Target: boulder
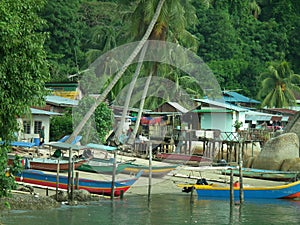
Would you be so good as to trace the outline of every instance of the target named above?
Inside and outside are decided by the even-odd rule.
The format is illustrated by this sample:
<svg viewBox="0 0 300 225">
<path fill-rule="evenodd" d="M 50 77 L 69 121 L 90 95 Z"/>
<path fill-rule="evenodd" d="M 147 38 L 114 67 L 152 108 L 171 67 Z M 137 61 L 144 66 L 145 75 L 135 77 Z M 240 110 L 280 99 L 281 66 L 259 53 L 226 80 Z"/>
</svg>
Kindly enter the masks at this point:
<svg viewBox="0 0 300 225">
<path fill-rule="evenodd" d="M 287 159 L 283 161 L 281 168 L 282 171 L 300 171 L 300 158 L 295 158 L 293 159 Z"/>
<path fill-rule="evenodd" d="M 253 168 L 262 169 L 276 170 L 280 170 L 282 164 L 284 160 L 289 159 L 299 158 L 299 140 L 298 136 L 294 133 L 286 133 L 282 134 L 277 137 L 269 139 L 265 144 L 262 150 L 255 160 L 254 161 L 252 165 Z"/>
<path fill-rule="evenodd" d="M 300 111 L 299 111 L 292 117 L 294 118 L 290 121 L 288 123 L 284 131 L 286 133 L 294 133 L 298 135 L 299 141 L 300 139 Z"/>
<path fill-rule="evenodd" d="M 87 201 L 91 200 L 91 194 L 86 190 L 74 190 L 74 200 L 81 201 Z"/>
</svg>

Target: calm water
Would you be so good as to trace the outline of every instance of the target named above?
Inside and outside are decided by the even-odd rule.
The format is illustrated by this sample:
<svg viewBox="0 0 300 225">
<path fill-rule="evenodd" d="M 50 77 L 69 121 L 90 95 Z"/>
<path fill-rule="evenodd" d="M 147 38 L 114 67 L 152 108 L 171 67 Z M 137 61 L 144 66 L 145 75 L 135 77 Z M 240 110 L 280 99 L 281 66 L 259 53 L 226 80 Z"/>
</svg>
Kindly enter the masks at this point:
<svg viewBox="0 0 300 225">
<path fill-rule="evenodd" d="M 230 208 L 228 201 L 214 199 L 204 200 L 200 200 L 195 196 L 191 204 L 190 194 L 182 193 L 177 195 L 152 195 L 151 201 L 148 205 L 147 196 L 129 196 L 122 200 L 116 200 L 112 202 L 109 200 L 102 200 L 87 206 L 78 206 L 74 207 L 64 206 L 58 209 L 42 211 L 12 211 L 1 215 L 0 224 L 9 225 L 71 225 L 89 225 L 102 224 L 107 225 L 112 224 L 128 224 L 145 225 L 178 224 L 182 225 L 187 224 L 251 224 L 255 225 L 286 224 L 300 224 L 300 201 L 279 200 L 257 201 L 246 201 L 243 206 L 236 205 Z"/>
</svg>

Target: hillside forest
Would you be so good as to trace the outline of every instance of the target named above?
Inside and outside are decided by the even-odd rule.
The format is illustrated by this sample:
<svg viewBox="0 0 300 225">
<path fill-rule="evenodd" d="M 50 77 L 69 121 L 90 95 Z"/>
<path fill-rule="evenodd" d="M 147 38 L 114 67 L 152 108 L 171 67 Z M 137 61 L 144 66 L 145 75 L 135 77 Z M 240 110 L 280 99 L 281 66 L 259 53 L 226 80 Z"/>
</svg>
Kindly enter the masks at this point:
<svg viewBox="0 0 300 225">
<path fill-rule="evenodd" d="M 172 35 L 166 35 L 166 41 L 177 42 L 193 51 L 204 60 L 213 72 L 223 90 L 233 90 L 255 99 L 262 100 L 262 96 L 258 95 L 261 85 L 260 75 L 268 70 L 270 65 L 279 64 L 283 62 L 287 63 L 292 73 L 300 74 L 300 42 L 298 37 L 300 30 L 300 6 L 297 0 L 231 0 L 206 1 L 192 0 L 183 2 L 190 7 L 183 8 L 188 11 L 184 12 L 186 29 L 193 37 L 176 38 Z M 118 46 L 138 39 L 131 15 L 137 12 L 140 2 L 151 2 L 155 5 L 159 1 L 126 1 L 122 0 L 100 1 L 91 1 L 66 0 L 62 1 L 48 1 L 39 15 L 47 22 L 43 30 L 49 34 L 45 42 L 45 48 L 50 65 L 51 81 L 70 81 L 68 75 L 77 73 L 87 68 L 97 57 Z M 112 92 L 118 92 L 117 89 L 130 82 L 133 71 L 129 69 L 124 77 Z M 166 32 L 175 33 L 177 24 L 172 22 L 174 16 L 170 13 L 168 23 L 165 28 Z M 145 15 L 136 13 L 136 20 L 142 21 Z M 173 71 L 172 77 L 185 76 L 177 71 Z M 201 90 L 192 94 L 201 98 Z M 115 95 L 110 93 L 110 99 Z M 80 79 L 80 75 L 73 79 Z M 141 33 L 143 28 L 139 27 Z"/>
</svg>

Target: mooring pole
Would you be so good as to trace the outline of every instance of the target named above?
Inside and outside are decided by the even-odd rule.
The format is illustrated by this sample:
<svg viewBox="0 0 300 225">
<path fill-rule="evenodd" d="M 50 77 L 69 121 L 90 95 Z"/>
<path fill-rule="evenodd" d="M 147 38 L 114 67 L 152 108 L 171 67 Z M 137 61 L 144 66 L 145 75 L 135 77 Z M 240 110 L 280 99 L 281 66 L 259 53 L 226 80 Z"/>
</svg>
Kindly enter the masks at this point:
<svg viewBox="0 0 300 225">
<path fill-rule="evenodd" d="M 149 145 L 149 175 L 148 190 L 148 201 L 152 200 L 151 199 L 151 193 L 152 177 L 152 144 L 150 140 Z"/>
<path fill-rule="evenodd" d="M 72 161 L 71 163 L 72 157 L 72 148 L 69 148 L 69 155 L 68 170 L 68 186 L 67 190 L 68 196 L 69 198 L 71 186 L 71 173 Z"/>
<path fill-rule="evenodd" d="M 75 169 L 74 164 L 74 160 L 72 156 L 71 172 L 71 201 L 75 200 L 74 199 L 74 167 Z"/>
<path fill-rule="evenodd" d="M 234 184 L 233 179 L 233 171 L 231 168 L 230 173 L 230 205 L 232 206 L 234 203 L 234 191 L 233 182 Z"/>
<path fill-rule="evenodd" d="M 114 155 L 113 168 L 112 180 L 111 185 L 111 200 L 115 199 L 114 198 L 115 183 L 115 179 L 117 164 L 117 153 L 118 152 L 114 151 Z"/>
<path fill-rule="evenodd" d="M 243 146 L 243 141 L 239 143 L 239 176 L 240 188 L 239 186 L 240 190 L 240 203 L 242 204 L 244 201 L 243 183 L 243 175 L 242 171 L 243 165 L 243 150 L 244 144 Z"/>
<path fill-rule="evenodd" d="M 58 157 L 57 169 L 56 184 L 56 200 L 58 200 L 58 194 L 59 180 L 60 166 L 60 162 Z"/>
</svg>

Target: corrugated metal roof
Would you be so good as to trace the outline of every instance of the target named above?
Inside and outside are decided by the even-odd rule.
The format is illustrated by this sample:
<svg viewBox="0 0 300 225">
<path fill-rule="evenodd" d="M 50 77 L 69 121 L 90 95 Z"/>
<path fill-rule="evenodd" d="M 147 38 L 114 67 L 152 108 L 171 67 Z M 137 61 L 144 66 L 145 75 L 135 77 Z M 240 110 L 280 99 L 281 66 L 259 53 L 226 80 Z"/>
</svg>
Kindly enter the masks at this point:
<svg viewBox="0 0 300 225">
<path fill-rule="evenodd" d="M 224 100 L 220 99 L 219 100 L 203 99 L 193 99 L 196 101 L 208 104 L 212 106 L 215 106 L 223 108 L 230 109 L 234 111 L 240 112 L 244 112 L 249 111 L 249 109 L 245 109 L 247 108 L 237 106 L 224 102 Z"/>
<path fill-rule="evenodd" d="M 62 114 L 54 112 L 43 110 L 32 108 L 30 108 L 32 114 L 37 115 L 41 115 L 56 116 L 60 115 Z"/>
<path fill-rule="evenodd" d="M 74 100 L 69 98 L 65 98 L 60 96 L 50 95 L 51 96 L 46 96 L 45 99 L 46 102 L 49 103 L 60 106 L 77 106 L 78 104 L 78 100 Z"/>
<path fill-rule="evenodd" d="M 176 102 L 168 102 L 168 104 L 169 104 L 179 111 L 183 113 L 187 113 L 189 111 L 178 103 Z"/>
<path fill-rule="evenodd" d="M 208 108 L 203 108 L 205 109 L 198 109 L 192 110 L 192 112 L 205 113 L 228 113 L 232 112 L 232 110 L 226 109 L 209 108 Z"/>
<path fill-rule="evenodd" d="M 253 111 L 249 111 L 245 113 L 245 120 L 252 121 L 271 121 L 274 116 L 279 117 L 277 118 L 282 118 L 282 116 L 281 115 L 277 115 L 265 113 Z"/>
<path fill-rule="evenodd" d="M 224 91 L 223 94 L 224 101 L 228 102 L 243 103 L 251 103 L 258 104 L 261 102 L 256 100 L 255 100 L 235 92 L 229 91 Z"/>
</svg>

